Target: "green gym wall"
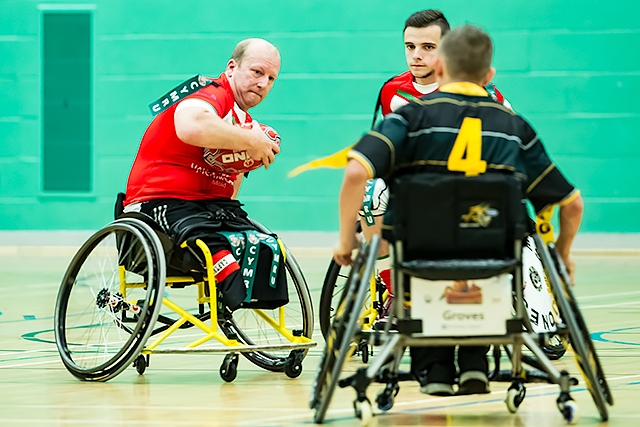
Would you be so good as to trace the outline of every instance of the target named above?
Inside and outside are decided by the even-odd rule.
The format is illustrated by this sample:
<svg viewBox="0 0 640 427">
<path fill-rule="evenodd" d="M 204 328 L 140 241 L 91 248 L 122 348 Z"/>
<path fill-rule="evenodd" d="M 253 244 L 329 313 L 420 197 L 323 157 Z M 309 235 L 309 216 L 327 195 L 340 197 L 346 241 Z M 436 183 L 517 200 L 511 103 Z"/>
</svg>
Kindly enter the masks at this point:
<svg viewBox="0 0 640 427">
<path fill-rule="evenodd" d="M 584 232 L 640 232 L 640 140 L 638 133 L 640 86 L 640 24 L 640 4 L 636 1 L 567 1 L 537 0 L 451 1 L 309 0 L 240 1 L 98 0 L 93 2 L 0 0 L 0 230 L 96 230 L 112 219 L 116 193 L 123 191 L 140 139 L 151 118 L 147 105 L 196 73 L 215 76 L 222 72 L 235 44 L 245 37 L 264 37 L 281 49 L 282 70 L 269 97 L 251 112 L 254 118 L 280 131 L 283 150 L 270 170 L 254 171 L 243 185 L 240 197 L 251 216 L 275 230 L 337 231 L 337 199 L 343 171 L 323 168 L 288 179 L 287 173 L 298 165 L 332 153 L 354 142 L 370 125 L 379 87 L 390 77 L 405 70 L 402 37 L 403 21 L 417 9 L 441 8 L 453 26 L 468 22 L 483 26 L 495 40 L 496 84 L 513 106 L 536 127 L 554 161 L 581 190 L 585 201 Z"/>
</svg>

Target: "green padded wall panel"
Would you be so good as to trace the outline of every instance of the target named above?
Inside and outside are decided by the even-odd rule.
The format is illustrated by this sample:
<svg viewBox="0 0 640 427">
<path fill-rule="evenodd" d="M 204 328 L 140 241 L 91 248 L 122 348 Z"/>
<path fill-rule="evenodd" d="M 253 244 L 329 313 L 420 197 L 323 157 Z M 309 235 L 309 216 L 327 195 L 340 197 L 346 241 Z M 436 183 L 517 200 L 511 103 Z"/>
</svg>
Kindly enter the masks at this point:
<svg viewBox="0 0 640 427">
<path fill-rule="evenodd" d="M 43 13 L 42 52 L 43 59 L 42 92 L 43 157 L 42 161 L 43 173 L 43 190 L 48 191 L 64 191 L 87 192 L 91 190 L 92 175 L 91 160 L 91 115 L 92 111 L 91 90 L 91 13 L 53 13 Z"/>
<path fill-rule="evenodd" d="M 189 5 L 171 0 L 76 0 L 13 0 L 0 2 L 0 85 L 3 101 L 0 105 L 0 229 L 97 229 L 111 219 L 114 195 L 123 189 L 142 134 L 151 118 L 147 105 L 180 82 L 197 73 L 215 76 L 222 71 L 235 44 L 245 37 L 266 37 L 280 48 L 283 68 L 270 96 L 251 112 L 257 120 L 274 126 L 282 135 L 282 151 L 270 171 L 255 171 L 243 185 L 241 199 L 252 216 L 274 229 L 337 231 L 337 198 L 343 173 L 339 170 L 316 170 L 289 179 L 286 173 L 300 164 L 334 152 L 354 142 L 368 128 L 378 91 L 383 81 L 405 69 L 402 39 L 403 20 L 420 7 L 441 8 L 454 26 L 470 21 L 487 29 L 495 41 L 496 83 L 513 105 L 538 130 L 553 159 L 581 190 L 586 203 L 583 232 L 640 232 L 640 149 L 636 131 L 640 118 L 640 56 L 634 53 L 640 41 L 640 4 L 634 0 L 562 2 L 555 0 L 528 2 L 505 0 L 435 0 L 424 3 L 377 0 L 272 0 L 255 12 L 256 2 L 245 0 L 229 2 L 214 0 Z M 48 40 L 85 53 L 85 78 L 80 86 L 69 87 L 53 75 L 42 74 L 50 58 L 42 54 Z M 85 19 L 84 37 L 65 36 L 78 27 L 70 23 L 48 38 L 43 16 Z M 47 106 L 69 106 L 68 115 L 46 115 Z M 41 143 L 45 132 L 54 132 L 50 143 Z M 57 126 L 66 120 L 78 121 L 78 126 Z M 75 102 L 59 102 L 65 95 L 74 97 Z M 51 82 L 57 92 L 48 94 L 46 88 Z M 50 167 L 65 172 L 49 174 Z M 63 77 L 78 75 L 65 71 Z"/>
</svg>

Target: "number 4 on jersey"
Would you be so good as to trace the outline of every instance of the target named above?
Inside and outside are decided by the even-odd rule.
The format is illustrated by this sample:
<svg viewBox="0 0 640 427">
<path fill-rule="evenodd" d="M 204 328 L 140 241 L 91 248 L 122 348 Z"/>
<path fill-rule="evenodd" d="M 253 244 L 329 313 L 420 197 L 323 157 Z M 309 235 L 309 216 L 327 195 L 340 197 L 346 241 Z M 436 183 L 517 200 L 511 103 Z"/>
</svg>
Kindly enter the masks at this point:
<svg viewBox="0 0 640 427">
<path fill-rule="evenodd" d="M 481 133 L 482 127 L 481 119 L 465 117 L 463 121 L 447 162 L 447 168 L 451 171 L 455 171 L 464 172 L 466 176 L 476 176 L 486 171 L 486 161 L 481 159 L 482 149 L 482 137 Z"/>
</svg>

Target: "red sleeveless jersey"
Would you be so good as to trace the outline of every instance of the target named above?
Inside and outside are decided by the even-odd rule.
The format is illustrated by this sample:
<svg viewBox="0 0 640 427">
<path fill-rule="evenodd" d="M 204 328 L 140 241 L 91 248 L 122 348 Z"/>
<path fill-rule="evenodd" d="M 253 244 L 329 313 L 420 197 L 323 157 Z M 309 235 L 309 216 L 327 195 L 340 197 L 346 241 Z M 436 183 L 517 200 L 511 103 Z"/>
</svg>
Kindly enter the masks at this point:
<svg viewBox="0 0 640 427">
<path fill-rule="evenodd" d="M 132 203 L 162 198 L 174 198 L 186 200 L 196 200 L 220 198 L 230 198 L 233 194 L 233 184 L 237 175 L 228 171 L 222 171 L 219 164 L 213 161 L 210 150 L 185 143 L 177 137 L 174 121 L 175 108 L 181 103 L 177 103 L 155 117 L 144 134 L 127 182 L 125 206 Z M 224 72 L 209 85 L 183 99 L 197 98 L 209 103 L 220 117 L 228 123 L 241 126 L 252 122 L 250 115 L 241 111 L 235 102 L 232 90 Z"/>
</svg>

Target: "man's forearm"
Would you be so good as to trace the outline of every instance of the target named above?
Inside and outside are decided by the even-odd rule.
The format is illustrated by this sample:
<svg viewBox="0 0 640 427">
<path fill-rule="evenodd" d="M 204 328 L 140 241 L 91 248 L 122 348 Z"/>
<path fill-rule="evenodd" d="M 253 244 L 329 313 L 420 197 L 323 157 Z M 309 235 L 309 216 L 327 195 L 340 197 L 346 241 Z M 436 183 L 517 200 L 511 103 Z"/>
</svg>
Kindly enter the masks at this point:
<svg viewBox="0 0 640 427">
<path fill-rule="evenodd" d="M 581 223 L 584 208 L 581 196 L 580 195 L 566 205 L 560 207 L 559 223 L 560 229 L 558 237 L 556 241 L 556 246 L 559 253 L 563 258 L 569 255 L 573 241 L 577 233 Z"/>
<path fill-rule="evenodd" d="M 356 222 L 364 195 L 367 176 L 366 170 L 357 162 L 352 159 L 349 163 L 345 172 L 345 176 L 339 198 L 340 237 L 340 243 L 346 247 L 351 245 L 356 231 Z"/>
<path fill-rule="evenodd" d="M 251 146 L 252 136 L 247 130 L 227 123 L 215 114 L 206 110 L 194 107 L 180 110 L 175 113 L 175 123 L 177 136 L 185 143 L 205 148 L 220 149 L 232 149 L 238 151 L 248 150 Z"/>
</svg>

